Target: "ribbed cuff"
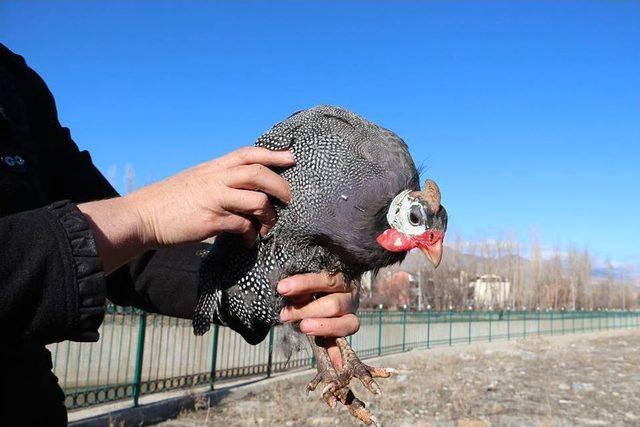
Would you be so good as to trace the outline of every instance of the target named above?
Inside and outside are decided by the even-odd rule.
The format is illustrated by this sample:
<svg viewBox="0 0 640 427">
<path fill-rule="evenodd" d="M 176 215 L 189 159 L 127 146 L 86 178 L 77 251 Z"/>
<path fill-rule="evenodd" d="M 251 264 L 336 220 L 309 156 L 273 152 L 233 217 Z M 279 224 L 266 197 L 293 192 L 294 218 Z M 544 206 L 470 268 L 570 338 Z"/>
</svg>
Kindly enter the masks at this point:
<svg viewBox="0 0 640 427">
<path fill-rule="evenodd" d="M 98 329 L 104 318 L 105 308 L 106 283 L 101 260 L 98 254 L 95 240 L 89 224 L 85 217 L 75 204 L 65 200 L 56 202 L 46 207 L 45 210 L 61 224 L 66 234 L 67 242 L 63 242 L 70 251 L 73 261 L 69 266 L 75 279 L 75 286 L 68 286 L 67 301 L 67 309 L 69 332 L 69 339 L 76 341 L 97 341 L 99 337 Z"/>
</svg>

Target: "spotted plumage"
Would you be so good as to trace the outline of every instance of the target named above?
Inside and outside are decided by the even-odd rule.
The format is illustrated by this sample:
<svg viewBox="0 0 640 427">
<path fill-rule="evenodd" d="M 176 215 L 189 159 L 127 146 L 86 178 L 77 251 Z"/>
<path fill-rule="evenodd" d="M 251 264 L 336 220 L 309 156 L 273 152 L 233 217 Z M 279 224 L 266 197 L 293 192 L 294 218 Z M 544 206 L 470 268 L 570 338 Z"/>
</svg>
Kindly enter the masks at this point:
<svg viewBox="0 0 640 427">
<path fill-rule="evenodd" d="M 250 343 L 258 343 L 265 337 L 271 326 L 278 323 L 279 312 L 286 302 L 275 291 L 277 280 L 293 274 L 326 270 L 343 272 L 349 277 L 358 278 L 363 272 L 401 261 L 405 254 L 386 250 L 376 242 L 376 237 L 389 226 L 386 217 L 391 202 L 401 191 L 419 189 L 418 173 L 403 140 L 393 133 L 346 110 L 330 106 L 319 106 L 295 114 L 277 125 L 258 139 L 255 145 L 273 150 L 291 149 L 296 161 L 295 166 L 278 172 L 291 184 L 292 202 L 284 207 L 275 201 L 278 219 L 271 231 L 249 250 L 239 236 L 229 234 L 219 235 L 203 263 L 198 301 L 193 322 L 195 332 L 202 335 L 213 321 L 229 326 L 240 333 Z"/>
</svg>

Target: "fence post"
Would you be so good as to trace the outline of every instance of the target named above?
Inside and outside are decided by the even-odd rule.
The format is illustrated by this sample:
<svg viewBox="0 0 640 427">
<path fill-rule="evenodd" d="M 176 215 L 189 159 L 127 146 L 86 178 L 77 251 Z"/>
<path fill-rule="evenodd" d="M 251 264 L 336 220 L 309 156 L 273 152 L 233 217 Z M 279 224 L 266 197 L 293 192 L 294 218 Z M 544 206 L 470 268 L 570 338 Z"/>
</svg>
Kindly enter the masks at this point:
<svg viewBox="0 0 640 427">
<path fill-rule="evenodd" d="M 147 312 L 142 311 L 139 318 L 138 337 L 136 355 L 136 362 L 134 374 L 133 397 L 134 406 L 138 406 L 139 399 L 141 392 L 141 381 L 143 360 L 145 336 L 146 334 L 146 324 Z"/>
<path fill-rule="evenodd" d="M 402 351 L 405 352 L 406 344 L 406 334 L 407 314 L 407 307 L 406 303 L 403 307 L 403 323 L 402 342 Z"/>
<path fill-rule="evenodd" d="M 217 354 L 218 346 L 219 328 L 219 324 L 214 324 L 212 334 L 212 355 L 211 359 L 210 382 L 210 390 L 214 390 L 214 386 L 216 374 Z"/>
<path fill-rule="evenodd" d="M 492 340 L 492 317 L 493 311 L 492 307 L 489 307 L 489 324 L 488 339 L 490 343 Z"/>
<path fill-rule="evenodd" d="M 468 313 L 468 342 L 470 345 L 471 341 L 471 331 L 472 313 L 472 306 L 469 306 L 468 309 L 469 309 Z"/>
<path fill-rule="evenodd" d="M 540 306 L 536 307 L 537 315 L 537 335 L 540 336 L 541 315 Z"/>
<path fill-rule="evenodd" d="M 427 341 L 426 345 L 429 350 L 430 347 L 430 335 L 431 315 L 431 307 L 429 304 L 427 307 Z"/>
<path fill-rule="evenodd" d="M 526 307 L 524 307 L 522 308 L 523 318 L 523 338 L 526 338 L 527 334 L 526 324 L 527 322 L 527 311 Z"/>
<path fill-rule="evenodd" d="M 509 307 L 507 307 L 507 313 L 506 311 L 507 321 L 507 338 L 509 341 L 511 336 L 510 333 L 510 314 L 511 308 Z"/>
<path fill-rule="evenodd" d="M 549 309 L 550 319 L 550 334 L 553 335 L 554 335 L 553 320 L 554 317 L 553 316 L 554 313 L 552 309 Z"/>
<path fill-rule="evenodd" d="M 382 352 L 382 309 L 383 305 L 381 303 L 378 308 L 378 342 L 377 355 L 380 356 Z"/>
<path fill-rule="evenodd" d="M 449 346 L 453 345 L 452 344 L 452 317 L 453 307 L 451 306 L 449 306 L 449 329 Z"/>
<path fill-rule="evenodd" d="M 274 331 L 274 327 L 271 327 L 269 334 L 268 355 L 267 377 L 267 378 L 271 377 L 272 371 L 272 361 L 273 351 Z"/>
<path fill-rule="evenodd" d="M 602 317 L 601 315 L 602 311 L 599 307 L 598 312 L 598 329 L 599 331 L 602 330 Z"/>
</svg>

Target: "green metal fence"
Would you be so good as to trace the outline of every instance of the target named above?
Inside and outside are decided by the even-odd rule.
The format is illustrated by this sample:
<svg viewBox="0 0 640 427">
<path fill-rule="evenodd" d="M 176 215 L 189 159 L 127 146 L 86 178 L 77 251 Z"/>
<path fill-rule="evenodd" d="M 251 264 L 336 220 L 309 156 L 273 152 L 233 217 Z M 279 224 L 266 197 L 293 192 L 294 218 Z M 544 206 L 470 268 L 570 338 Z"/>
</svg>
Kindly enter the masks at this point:
<svg viewBox="0 0 640 427">
<path fill-rule="evenodd" d="M 269 376 L 277 372 L 313 366 L 311 352 L 303 350 L 288 360 L 277 350 L 281 328 L 273 328 L 266 340 L 255 346 L 248 345 L 239 335 L 227 328 L 215 326 L 206 335 L 199 337 L 193 336 L 190 321 L 151 314 L 129 308 L 110 307 L 100 331 L 101 339 L 96 343 L 80 343 L 64 342 L 49 346 L 53 359 L 54 369 L 66 394 L 66 405 L 71 410 L 109 402 L 129 400 L 136 406 L 141 396 L 164 391 L 208 385 L 212 389 L 218 381 L 253 376 Z M 389 311 L 378 310 L 360 312 L 361 327 L 358 333 L 348 339 L 361 358 L 372 357 L 415 349 L 456 344 L 546 335 L 555 335 L 611 329 L 640 327 L 640 312 L 636 311 L 480 311 Z"/>
</svg>

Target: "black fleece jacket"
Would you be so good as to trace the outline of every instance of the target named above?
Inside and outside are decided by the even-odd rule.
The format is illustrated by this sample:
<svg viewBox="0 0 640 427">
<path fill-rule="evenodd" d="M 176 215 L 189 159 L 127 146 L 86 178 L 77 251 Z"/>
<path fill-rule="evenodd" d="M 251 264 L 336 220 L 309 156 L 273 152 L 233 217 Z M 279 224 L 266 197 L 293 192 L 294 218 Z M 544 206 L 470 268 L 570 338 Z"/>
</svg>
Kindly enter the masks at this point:
<svg viewBox="0 0 640 427">
<path fill-rule="evenodd" d="M 116 192 L 93 164 L 88 152 L 79 150 L 71 138 L 69 130 L 59 124 L 53 97 L 40 77 L 26 65 L 23 59 L 0 44 L 0 426 L 12 424 L 17 415 L 20 425 L 66 425 L 64 397 L 51 370 L 51 356 L 43 345 L 64 340 L 98 341 L 98 328 L 104 317 L 105 297 L 117 305 L 132 305 L 149 311 L 190 319 L 195 305 L 200 256 L 207 245 L 197 244 L 148 252 L 105 278 L 90 228 L 75 204 L 117 196 Z"/>
</svg>

